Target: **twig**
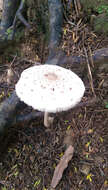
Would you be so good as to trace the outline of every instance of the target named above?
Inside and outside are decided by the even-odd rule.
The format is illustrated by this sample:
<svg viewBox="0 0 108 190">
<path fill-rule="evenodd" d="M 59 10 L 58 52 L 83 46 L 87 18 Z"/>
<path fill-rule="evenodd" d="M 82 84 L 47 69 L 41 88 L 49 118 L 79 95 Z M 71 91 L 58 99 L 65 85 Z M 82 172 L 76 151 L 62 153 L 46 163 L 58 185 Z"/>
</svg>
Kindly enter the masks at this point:
<svg viewBox="0 0 108 190">
<path fill-rule="evenodd" d="M 67 22 L 68 23 L 72 25 L 72 26 L 76 26 L 76 24 L 75 23 L 70 21 L 67 16 L 65 10 L 63 12 L 65 18 Z"/>
<path fill-rule="evenodd" d="M 17 55 L 15 55 L 10 65 L 10 69 L 11 67 L 15 61 L 17 57 Z"/>
<path fill-rule="evenodd" d="M 90 57 L 91 64 L 94 69 L 94 65 L 92 53 L 90 46 L 88 47 L 89 49 L 90 55 L 89 59 Z"/>
<path fill-rule="evenodd" d="M 23 61 L 31 63 L 35 65 L 40 65 L 40 62 L 32 61 L 34 60 L 29 60 L 25 58 L 22 58 L 21 61 Z"/>
<path fill-rule="evenodd" d="M 79 14 L 78 9 L 77 2 L 78 1 L 74 0 L 75 9 L 77 17 Z"/>
<path fill-rule="evenodd" d="M 22 58 L 17 56 L 17 61 L 22 62 L 23 61 L 34 64 L 35 65 L 40 65 L 40 62 L 34 61 L 26 58 Z M 10 55 L 13 57 L 14 57 L 14 55 Z M 14 65 L 16 65 L 16 66 L 20 63 Z"/>
<path fill-rule="evenodd" d="M 90 106 L 92 104 L 97 102 L 98 100 L 96 97 L 92 99 L 92 100 L 84 102 L 82 102 L 76 105 L 76 107 L 72 109 L 83 107 L 86 106 Z"/>
<path fill-rule="evenodd" d="M 93 85 L 93 79 L 90 66 L 88 57 L 87 52 L 85 47 L 84 46 L 84 50 L 87 64 L 89 77 L 90 84 L 92 92 L 94 95 L 95 98 L 96 96 Z"/>
</svg>

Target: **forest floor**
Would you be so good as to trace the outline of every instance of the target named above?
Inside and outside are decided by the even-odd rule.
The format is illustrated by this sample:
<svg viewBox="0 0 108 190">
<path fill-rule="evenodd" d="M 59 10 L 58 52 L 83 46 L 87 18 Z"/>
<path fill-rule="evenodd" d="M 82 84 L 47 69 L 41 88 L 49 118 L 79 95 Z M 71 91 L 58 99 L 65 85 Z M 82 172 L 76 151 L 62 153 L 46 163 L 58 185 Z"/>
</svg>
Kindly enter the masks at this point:
<svg viewBox="0 0 108 190">
<path fill-rule="evenodd" d="M 82 102 L 96 100 L 91 104 L 81 107 L 76 108 L 61 114 L 56 114 L 54 122 L 50 129 L 48 131 L 43 125 L 43 118 L 36 118 L 36 120 L 10 127 L 8 133 L 0 144 L 0 190 L 49 190 L 51 182 L 54 172 L 54 170 L 64 153 L 66 145 L 65 139 L 72 130 L 76 136 L 74 144 L 74 153 L 72 158 L 64 172 L 61 180 L 55 189 L 58 190 L 108 190 L 108 94 L 107 96 L 108 86 L 106 79 L 108 78 L 108 74 L 103 70 L 101 71 L 96 69 L 95 66 L 90 64 L 94 85 L 92 90 L 90 84 L 88 68 L 85 68 L 85 72 L 81 73 L 80 69 L 75 72 L 80 75 L 86 87 L 86 90 Z M 13 46 L 0 56 L 0 102 L 2 102 L 6 96 L 7 98 L 13 90 L 21 72 L 35 63 L 35 61 L 43 63 L 47 60 L 48 52 L 47 44 L 45 45 L 43 34 L 39 33 L 35 26 L 30 32 L 26 30 L 24 39 L 14 48 Z M 88 51 L 93 51 L 100 48 L 108 47 L 108 38 L 94 33 L 92 29 L 84 20 L 77 17 L 76 18 L 74 13 L 69 15 L 69 19 L 71 22 L 64 21 L 63 34 L 61 48 L 65 51 L 67 55 L 84 55 L 84 47 Z M 25 110 L 25 113 L 33 110 L 29 107 Z M 72 26 L 73 18 L 77 26 Z M 66 67 L 71 69 L 71 63 L 70 65 L 66 65 Z M 12 79 L 9 78 L 10 71 L 12 74 Z"/>
</svg>

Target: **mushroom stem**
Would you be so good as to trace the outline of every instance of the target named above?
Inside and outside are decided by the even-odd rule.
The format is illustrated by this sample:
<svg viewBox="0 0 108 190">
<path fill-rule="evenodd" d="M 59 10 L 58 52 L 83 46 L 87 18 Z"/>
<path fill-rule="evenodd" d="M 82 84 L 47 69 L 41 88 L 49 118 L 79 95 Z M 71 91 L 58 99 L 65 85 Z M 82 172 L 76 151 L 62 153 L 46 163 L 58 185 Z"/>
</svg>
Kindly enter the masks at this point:
<svg viewBox="0 0 108 190">
<path fill-rule="evenodd" d="M 48 112 L 45 112 L 44 115 L 44 125 L 45 127 L 49 127 L 53 122 L 54 118 L 52 117 L 50 117 Z"/>
</svg>

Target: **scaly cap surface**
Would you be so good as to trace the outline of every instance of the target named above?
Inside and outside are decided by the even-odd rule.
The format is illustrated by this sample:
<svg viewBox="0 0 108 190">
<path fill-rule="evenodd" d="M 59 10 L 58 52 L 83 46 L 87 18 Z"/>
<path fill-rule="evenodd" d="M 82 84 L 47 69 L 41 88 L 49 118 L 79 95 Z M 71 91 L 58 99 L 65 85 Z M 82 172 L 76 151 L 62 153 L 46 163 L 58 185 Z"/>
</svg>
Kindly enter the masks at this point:
<svg viewBox="0 0 108 190">
<path fill-rule="evenodd" d="M 85 89 L 84 85 L 82 81 L 76 74 L 69 70 L 55 65 L 49 65 L 45 64 L 45 65 L 34 66 L 27 69 L 23 71 L 19 80 L 15 87 L 16 89 L 16 93 L 21 100 L 22 101 L 35 109 L 39 110 L 40 111 L 52 112 L 53 113 L 67 110 L 74 107 L 77 103 L 79 103 L 81 99 L 84 94 Z"/>
</svg>

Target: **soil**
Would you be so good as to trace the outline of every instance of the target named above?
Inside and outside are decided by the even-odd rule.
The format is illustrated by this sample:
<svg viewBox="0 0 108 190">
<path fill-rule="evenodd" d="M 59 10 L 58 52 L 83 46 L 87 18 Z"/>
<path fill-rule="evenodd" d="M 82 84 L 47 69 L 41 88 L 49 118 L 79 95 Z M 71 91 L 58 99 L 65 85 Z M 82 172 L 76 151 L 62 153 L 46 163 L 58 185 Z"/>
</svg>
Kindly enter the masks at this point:
<svg viewBox="0 0 108 190">
<path fill-rule="evenodd" d="M 64 113 L 56 114 L 53 125 L 48 129 L 45 128 L 43 124 L 43 118 L 36 118 L 35 120 L 14 126 L 10 126 L 7 134 L 0 144 L 0 190 L 51 190 L 50 185 L 56 167 L 70 142 L 65 140 L 68 135 L 71 128 L 76 137 L 73 143 L 74 149 L 74 153 L 72 158 L 64 172 L 61 180 L 55 189 L 58 190 L 108 190 L 108 94 L 107 96 L 108 86 L 105 82 L 108 77 L 108 72 L 97 70 L 97 66 L 90 64 L 90 68 L 92 72 L 92 80 L 90 80 L 88 68 L 85 68 L 85 72 L 81 73 L 81 70 L 74 71 L 81 77 L 84 82 L 86 89 L 84 96 L 82 99 L 82 103 L 88 102 L 86 105 L 77 107 Z M 0 102 L 2 102 L 5 98 L 9 96 L 14 89 L 21 72 L 37 62 L 44 63 L 48 55 L 48 48 L 44 41 L 44 35 L 38 32 L 38 31 L 35 25 L 31 31 L 25 31 L 25 36 L 15 49 L 11 48 L 7 48 L 0 58 Z M 81 19 L 76 15 L 74 10 L 73 13 L 69 14 L 68 18 L 70 22 L 64 21 L 63 32 L 61 47 L 66 53 L 68 55 L 85 55 L 85 51 L 93 51 L 100 48 L 108 47 L 108 39 L 102 35 L 100 36 L 96 35 L 88 23 L 86 23 L 84 19 Z M 33 111 L 32 108 L 27 108 L 22 112 L 24 113 Z M 65 68 L 74 69 L 74 66 L 68 64 Z M 92 100 L 96 100 L 91 103 L 89 102 Z M 72 25 L 74 21 L 75 26 Z M 91 84 L 93 81 L 93 87 Z"/>
</svg>

